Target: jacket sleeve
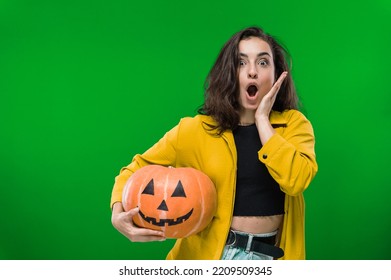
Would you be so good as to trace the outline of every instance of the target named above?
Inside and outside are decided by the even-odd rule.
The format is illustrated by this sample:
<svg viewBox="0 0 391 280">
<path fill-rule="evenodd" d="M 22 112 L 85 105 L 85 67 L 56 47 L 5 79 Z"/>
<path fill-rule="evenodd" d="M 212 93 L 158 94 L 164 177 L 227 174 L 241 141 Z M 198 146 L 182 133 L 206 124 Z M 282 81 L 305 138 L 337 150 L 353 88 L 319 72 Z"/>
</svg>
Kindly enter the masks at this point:
<svg viewBox="0 0 391 280">
<path fill-rule="evenodd" d="M 307 188 L 317 172 L 318 168 L 314 149 L 315 141 L 313 129 L 311 123 L 307 120 L 303 114 L 295 110 L 291 110 L 287 117 L 287 124 L 280 133 L 278 129 L 274 135 L 268 140 L 258 153 L 259 160 L 265 164 L 271 175 L 279 184 L 281 189 L 288 195 L 295 196 L 303 192 Z"/>
<path fill-rule="evenodd" d="M 179 125 L 177 125 L 163 136 L 161 139 L 144 153 L 135 155 L 131 163 L 127 166 L 122 168 L 118 176 L 116 176 L 115 181 L 112 192 L 110 206 L 112 207 L 114 203 L 122 201 L 122 195 L 123 189 L 127 181 L 132 174 L 137 170 L 144 166 L 153 164 L 167 166 L 175 166 L 176 158 L 176 148 L 177 136 L 179 128 Z"/>
</svg>

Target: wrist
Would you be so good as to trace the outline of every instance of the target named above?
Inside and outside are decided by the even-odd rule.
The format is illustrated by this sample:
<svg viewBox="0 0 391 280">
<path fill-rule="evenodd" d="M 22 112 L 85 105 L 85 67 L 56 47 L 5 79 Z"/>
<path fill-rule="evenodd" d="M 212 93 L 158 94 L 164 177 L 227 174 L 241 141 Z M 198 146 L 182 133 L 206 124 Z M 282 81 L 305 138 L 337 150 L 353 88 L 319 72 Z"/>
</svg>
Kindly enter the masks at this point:
<svg viewBox="0 0 391 280">
<path fill-rule="evenodd" d="M 112 206 L 112 213 L 114 214 L 122 212 L 124 212 L 123 205 L 122 207 L 122 202 L 120 201 L 115 202 Z"/>
<path fill-rule="evenodd" d="M 265 145 L 268 140 L 272 137 L 275 132 L 272 126 L 268 117 L 264 116 L 260 116 L 255 120 L 258 131 L 262 145 Z"/>
<path fill-rule="evenodd" d="M 264 115 L 259 115 L 261 116 L 257 116 L 255 119 L 255 123 L 258 125 L 266 124 L 270 124 L 269 117 L 270 116 Z"/>
</svg>

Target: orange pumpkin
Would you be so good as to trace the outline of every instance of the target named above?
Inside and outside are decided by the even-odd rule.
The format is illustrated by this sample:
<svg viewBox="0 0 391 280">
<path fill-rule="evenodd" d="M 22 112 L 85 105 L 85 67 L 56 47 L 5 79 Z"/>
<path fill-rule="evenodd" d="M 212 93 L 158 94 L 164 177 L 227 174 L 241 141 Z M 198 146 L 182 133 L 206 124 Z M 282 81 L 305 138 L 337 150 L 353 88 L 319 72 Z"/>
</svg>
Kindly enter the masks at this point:
<svg viewBox="0 0 391 280">
<path fill-rule="evenodd" d="M 187 167 L 181 168 L 166 167 L 157 165 L 148 165 L 138 170 L 128 179 L 123 192 L 123 205 L 126 212 L 138 206 L 140 211 L 132 218 L 136 226 L 152 229 L 164 231 L 166 238 L 183 238 L 197 233 L 204 229 L 211 221 L 215 213 L 217 206 L 217 198 L 215 186 L 208 176 L 196 169 Z"/>
</svg>

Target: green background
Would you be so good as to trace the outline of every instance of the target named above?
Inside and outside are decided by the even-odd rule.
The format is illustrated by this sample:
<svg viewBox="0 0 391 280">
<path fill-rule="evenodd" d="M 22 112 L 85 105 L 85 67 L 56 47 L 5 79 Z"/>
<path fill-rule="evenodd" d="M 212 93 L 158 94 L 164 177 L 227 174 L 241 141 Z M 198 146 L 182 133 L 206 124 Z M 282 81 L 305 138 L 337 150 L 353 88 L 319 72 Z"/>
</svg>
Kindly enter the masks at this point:
<svg viewBox="0 0 391 280">
<path fill-rule="evenodd" d="M 0 259 L 163 259 L 174 241 L 147 243 L 131 243 L 111 226 L 109 202 L 114 179 L 121 167 L 129 163 L 134 154 L 142 152 L 155 142 L 182 117 L 194 115 L 203 98 L 203 84 L 206 76 L 224 42 L 236 31 L 253 24 L 261 26 L 287 46 L 293 57 L 293 75 L 307 116 L 315 128 L 319 173 L 306 193 L 306 234 L 308 259 L 391 259 L 391 242 L 389 236 L 391 221 L 389 145 L 391 90 L 389 86 L 391 58 L 391 3 L 387 0 L 357 1 L 328 0 L 324 1 L 119 1 L 74 0 L 44 1 L 0 0 Z"/>
</svg>

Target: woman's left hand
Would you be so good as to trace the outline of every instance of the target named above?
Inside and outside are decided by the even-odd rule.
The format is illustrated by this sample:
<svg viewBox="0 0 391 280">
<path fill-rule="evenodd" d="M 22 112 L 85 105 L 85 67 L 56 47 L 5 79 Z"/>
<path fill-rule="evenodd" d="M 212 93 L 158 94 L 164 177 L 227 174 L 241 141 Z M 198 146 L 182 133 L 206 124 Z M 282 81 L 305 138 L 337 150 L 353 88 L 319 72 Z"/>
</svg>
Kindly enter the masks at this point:
<svg viewBox="0 0 391 280">
<path fill-rule="evenodd" d="M 288 72 L 284 71 L 280 76 L 276 82 L 274 84 L 270 90 L 262 99 L 256 111 L 255 115 L 255 119 L 266 118 L 268 119 L 272 108 L 276 99 L 277 94 L 282 84 L 288 73 Z"/>
<path fill-rule="evenodd" d="M 260 138 L 263 145 L 273 136 L 275 132 L 269 121 L 269 116 L 273 106 L 276 99 L 277 94 L 280 88 L 282 83 L 287 75 L 287 71 L 283 72 L 267 94 L 263 97 L 255 113 L 255 121 Z"/>
</svg>

